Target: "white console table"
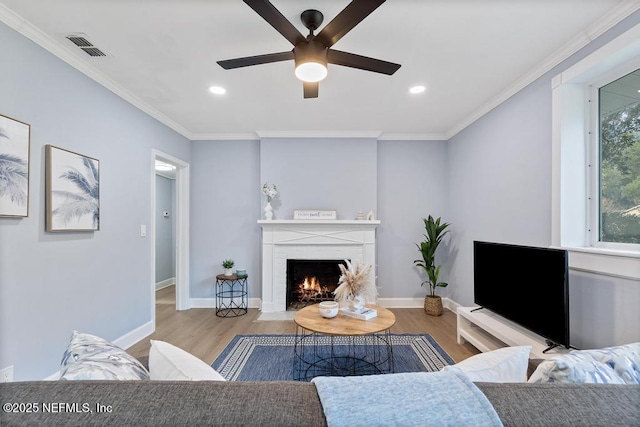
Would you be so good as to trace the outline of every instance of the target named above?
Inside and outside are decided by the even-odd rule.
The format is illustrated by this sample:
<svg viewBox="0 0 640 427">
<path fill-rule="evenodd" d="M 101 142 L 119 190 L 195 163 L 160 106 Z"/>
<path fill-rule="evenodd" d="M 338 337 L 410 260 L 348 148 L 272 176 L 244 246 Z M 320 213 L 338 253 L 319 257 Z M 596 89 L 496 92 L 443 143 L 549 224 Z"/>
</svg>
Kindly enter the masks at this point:
<svg viewBox="0 0 640 427">
<path fill-rule="evenodd" d="M 476 307 L 457 307 L 457 341 L 459 345 L 467 341 L 481 351 L 485 352 L 508 346 L 532 346 L 530 358 L 548 358 L 555 355 L 566 353 L 569 351 L 562 347 L 557 347 L 546 353 L 542 353 L 548 346 L 544 338 L 508 320 L 485 309 L 472 312 Z"/>
</svg>

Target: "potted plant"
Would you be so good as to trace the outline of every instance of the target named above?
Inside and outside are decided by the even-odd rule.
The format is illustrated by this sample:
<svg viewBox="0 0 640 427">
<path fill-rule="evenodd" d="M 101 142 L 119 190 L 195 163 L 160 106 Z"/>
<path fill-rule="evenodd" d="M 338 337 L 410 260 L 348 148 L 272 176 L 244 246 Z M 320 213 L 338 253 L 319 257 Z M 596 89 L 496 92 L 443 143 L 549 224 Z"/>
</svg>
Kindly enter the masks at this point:
<svg viewBox="0 0 640 427">
<path fill-rule="evenodd" d="M 414 260 L 414 264 L 424 269 L 427 275 L 427 280 L 422 282 L 421 286 L 428 282 L 430 289 L 429 294 L 425 296 L 424 308 L 427 314 L 438 316 L 442 315 L 442 302 L 441 297 L 435 294 L 436 288 L 449 286 L 447 282 L 440 282 L 438 278 L 442 265 L 435 265 L 435 253 L 444 236 L 449 232 L 445 229 L 451 224 L 441 222 L 441 218 L 434 219 L 430 214 L 426 219 L 423 218 L 426 233 L 424 234 L 425 240 L 416 245 L 423 258 Z"/>
<path fill-rule="evenodd" d="M 223 259 L 222 265 L 224 269 L 224 275 L 227 276 L 233 276 L 232 269 L 234 265 L 234 261 L 230 259 L 225 259 L 224 261 Z"/>
</svg>

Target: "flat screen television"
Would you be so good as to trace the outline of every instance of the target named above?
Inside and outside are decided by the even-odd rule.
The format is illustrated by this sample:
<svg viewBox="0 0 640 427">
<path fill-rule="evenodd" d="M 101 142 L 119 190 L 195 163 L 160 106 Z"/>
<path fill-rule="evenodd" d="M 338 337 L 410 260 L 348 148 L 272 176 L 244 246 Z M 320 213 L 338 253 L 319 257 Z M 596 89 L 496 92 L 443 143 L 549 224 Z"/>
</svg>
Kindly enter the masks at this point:
<svg viewBox="0 0 640 427">
<path fill-rule="evenodd" d="M 514 322 L 546 339 L 549 349 L 558 346 L 570 347 L 569 310 L 568 254 L 566 250 L 477 241 L 474 241 L 474 303 Z"/>
</svg>

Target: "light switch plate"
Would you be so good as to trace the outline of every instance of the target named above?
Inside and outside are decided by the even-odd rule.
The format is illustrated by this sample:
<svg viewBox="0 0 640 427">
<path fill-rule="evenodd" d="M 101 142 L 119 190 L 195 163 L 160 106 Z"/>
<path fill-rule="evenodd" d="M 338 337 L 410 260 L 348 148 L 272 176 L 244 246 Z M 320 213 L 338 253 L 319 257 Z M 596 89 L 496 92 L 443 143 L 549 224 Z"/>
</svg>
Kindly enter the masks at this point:
<svg viewBox="0 0 640 427">
<path fill-rule="evenodd" d="M 140 228 L 140 237 L 146 237 L 147 234 L 146 225 L 141 225 Z"/>
</svg>

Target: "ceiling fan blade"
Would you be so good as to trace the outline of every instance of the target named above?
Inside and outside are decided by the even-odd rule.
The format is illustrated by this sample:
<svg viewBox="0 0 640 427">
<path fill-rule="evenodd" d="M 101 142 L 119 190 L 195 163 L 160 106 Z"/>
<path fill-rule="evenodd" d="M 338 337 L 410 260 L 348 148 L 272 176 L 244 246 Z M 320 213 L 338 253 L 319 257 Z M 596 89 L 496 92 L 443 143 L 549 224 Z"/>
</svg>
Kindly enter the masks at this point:
<svg viewBox="0 0 640 427">
<path fill-rule="evenodd" d="M 402 65 L 377 59 L 332 49 L 329 49 L 327 53 L 327 62 L 334 64 L 339 65 L 390 75 L 394 74 Z"/>
<path fill-rule="evenodd" d="M 294 54 L 292 50 L 287 52 L 283 52 L 238 58 L 228 60 L 216 61 L 223 69 L 231 69 L 276 62 L 294 59 Z"/>
<path fill-rule="evenodd" d="M 295 46 L 306 39 L 297 29 L 293 24 L 289 21 L 267 0 L 244 0 L 244 2 L 287 39 L 291 43 Z"/>
<path fill-rule="evenodd" d="M 317 82 L 303 82 L 304 96 L 305 100 L 307 98 L 317 98 L 318 96 L 319 83 Z"/>
<path fill-rule="evenodd" d="M 346 34 L 365 18 L 387 0 L 354 0 L 344 9 L 328 24 L 316 35 L 315 39 L 329 48 L 333 45 Z"/>
</svg>

